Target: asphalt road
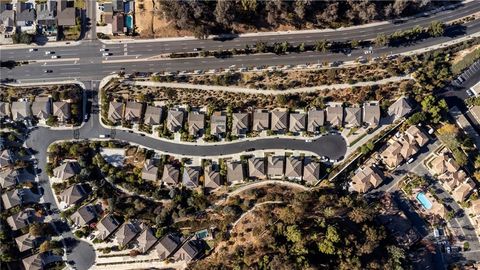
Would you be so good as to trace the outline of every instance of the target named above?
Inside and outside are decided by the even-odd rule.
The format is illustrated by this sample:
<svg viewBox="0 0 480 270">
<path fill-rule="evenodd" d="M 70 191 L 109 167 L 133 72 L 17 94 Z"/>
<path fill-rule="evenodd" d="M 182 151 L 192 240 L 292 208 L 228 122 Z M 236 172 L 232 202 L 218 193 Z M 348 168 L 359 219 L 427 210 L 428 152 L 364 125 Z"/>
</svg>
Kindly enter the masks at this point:
<svg viewBox="0 0 480 270">
<path fill-rule="evenodd" d="M 68 79 L 89 80 L 97 80 L 114 72 L 119 72 L 122 67 L 128 73 L 137 71 L 148 72 L 175 71 L 200 69 L 207 70 L 212 69 L 227 68 L 232 65 L 239 67 L 250 67 L 267 65 L 293 65 L 311 63 L 318 63 L 338 61 L 351 61 L 364 54 L 362 50 L 354 50 L 350 56 L 342 53 L 323 53 L 317 52 L 295 53 L 283 55 L 268 54 L 250 55 L 240 55 L 222 59 L 212 58 L 164 59 L 152 59 L 150 55 L 135 55 L 130 48 L 131 44 L 125 46 L 127 55 L 115 55 L 103 58 L 99 49 L 103 46 L 97 41 L 92 41 L 61 49 L 55 49 L 55 54 L 61 55 L 61 59 L 55 60 L 50 59 L 45 54 L 46 48 L 30 54 L 24 48 L 22 53 L 8 50 L 2 53 L 2 58 L 14 57 L 16 54 L 29 56 L 30 60 L 37 59 L 35 63 L 20 66 L 10 69 L 2 68 L 0 79 L 13 78 L 22 82 L 55 81 Z M 371 57 L 378 57 L 387 55 L 392 53 L 396 54 L 424 48 L 452 40 L 455 37 L 440 37 L 425 40 L 411 45 L 398 47 L 386 47 L 375 49 Z M 463 36 L 480 32 L 480 20 L 468 23 Z M 82 55 L 80 48 L 88 48 L 88 55 Z M 45 70 L 52 70 L 53 73 L 45 74 Z M 157 43 L 148 43 L 153 46 Z"/>
</svg>

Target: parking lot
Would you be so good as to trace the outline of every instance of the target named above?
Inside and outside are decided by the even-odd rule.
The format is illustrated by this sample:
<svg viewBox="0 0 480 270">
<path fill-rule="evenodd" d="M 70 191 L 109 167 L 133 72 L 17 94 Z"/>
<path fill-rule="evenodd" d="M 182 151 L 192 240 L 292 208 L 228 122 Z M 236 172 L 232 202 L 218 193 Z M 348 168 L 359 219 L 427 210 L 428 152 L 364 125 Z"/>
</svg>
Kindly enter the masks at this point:
<svg viewBox="0 0 480 270">
<path fill-rule="evenodd" d="M 452 84 L 459 87 L 461 86 L 473 76 L 480 70 L 480 60 L 478 60 L 455 79 Z"/>
</svg>

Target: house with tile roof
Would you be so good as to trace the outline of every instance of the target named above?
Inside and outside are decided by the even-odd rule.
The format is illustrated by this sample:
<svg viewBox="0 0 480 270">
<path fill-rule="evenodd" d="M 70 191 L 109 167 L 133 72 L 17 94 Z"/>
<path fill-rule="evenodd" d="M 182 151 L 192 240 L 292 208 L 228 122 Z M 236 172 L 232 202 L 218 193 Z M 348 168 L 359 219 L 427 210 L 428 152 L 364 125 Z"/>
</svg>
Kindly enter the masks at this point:
<svg viewBox="0 0 480 270">
<path fill-rule="evenodd" d="M 306 114 L 304 113 L 290 113 L 289 130 L 291 132 L 295 134 L 298 134 L 306 130 Z"/>
<path fill-rule="evenodd" d="M 213 165 L 209 165 L 205 167 L 204 172 L 204 187 L 212 190 L 217 188 L 221 186 L 221 177 L 219 171 L 214 168 Z"/>
<path fill-rule="evenodd" d="M 30 234 L 31 233 L 26 233 L 15 238 L 15 241 L 20 252 L 24 252 L 30 250 L 31 250 L 37 246 L 37 242 L 38 238 Z"/>
<path fill-rule="evenodd" d="M 70 104 L 66 102 L 62 101 L 63 102 L 53 102 L 53 115 L 58 118 L 57 119 L 60 123 L 64 123 L 68 121 L 71 117 Z"/>
<path fill-rule="evenodd" d="M 32 107 L 31 107 L 33 115 L 36 118 L 40 121 L 45 121 L 52 115 L 51 102 L 51 98 L 49 97 L 36 97 L 34 102 L 32 103 Z"/>
<path fill-rule="evenodd" d="M 389 145 L 384 151 L 380 153 L 380 155 L 384 164 L 386 165 L 390 168 L 394 168 L 399 165 L 404 159 L 401 153 L 402 146 L 399 142 L 395 141 L 395 142 Z"/>
<path fill-rule="evenodd" d="M 226 132 L 226 122 L 227 124 L 226 116 L 221 112 L 217 111 L 212 114 L 210 118 L 210 134 L 214 136 L 220 137 L 224 137 L 224 136 Z"/>
<path fill-rule="evenodd" d="M 285 167 L 285 176 L 290 179 L 299 180 L 303 179 L 302 178 L 302 168 L 303 170 L 302 160 L 298 157 L 290 156 L 286 158 Z"/>
<path fill-rule="evenodd" d="M 150 181 L 156 181 L 158 177 L 158 168 L 155 164 L 154 160 L 152 159 L 146 159 L 143 166 L 141 174 L 142 178 L 142 179 Z"/>
<path fill-rule="evenodd" d="M 305 158 L 304 161 L 303 176 L 303 180 L 307 183 L 311 185 L 317 183 L 320 179 L 320 169 L 321 165 L 320 163 L 315 161 L 311 158 Z"/>
<path fill-rule="evenodd" d="M 0 171 L 0 186 L 3 188 L 9 188 L 14 186 L 19 183 L 20 183 L 19 174 L 20 173 L 16 170 L 12 168 L 7 168 L 6 170 Z"/>
<path fill-rule="evenodd" d="M 327 107 L 326 110 L 326 119 L 328 123 L 332 126 L 336 126 L 339 127 L 343 126 L 343 122 L 344 112 L 343 103 L 339 102 L 330 102 Z"/>
<path fill-rule="evenodd" d="M 124 120 L 132 124 L 135 124 L 140 122 L 142 114 L 144 104 L 142 103 L 137 102 L 133 101 L 130 101 L 126 103 L 125 109 Z"/>
<path fill-rule="evenodd" d="M 344 119 L 345 126 L 350 127 L 358 127 L 362 125 L 362 109 L 358 106 L 352 106 L 350 107 L 346 107 L 345 110 L 345 121 Z"/>
<path fill-rule="evenodd" d="M 380 170 L 373 166 L 370 166 L 359 169 L 352 178 L 351 187 L 353 190 L 359 193 L 364 193 L 368 191 L 372 188 L 376 188 L 382 183 L 383 179 L 383 175 Z"/>
</svg>

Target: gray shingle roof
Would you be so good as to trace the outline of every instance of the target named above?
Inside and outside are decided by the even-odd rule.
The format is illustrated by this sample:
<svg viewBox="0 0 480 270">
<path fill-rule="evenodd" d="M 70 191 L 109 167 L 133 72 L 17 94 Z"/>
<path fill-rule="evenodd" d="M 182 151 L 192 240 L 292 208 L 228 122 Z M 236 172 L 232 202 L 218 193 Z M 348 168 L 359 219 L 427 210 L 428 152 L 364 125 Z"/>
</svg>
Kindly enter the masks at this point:
<svg viewBox="0 0 480 270">
<path fill-rule="evenodd" d="M 178 261 L 183 261 L 187 262 L 187 263 L 196 258 L 196 257 L 199 253 L 199 251 L 195 245 L 193 240 L 188 240 L 188 241 L 184 243 L 174 255 L 175 260 Z"/>
<path fill-rule="evenodd" d="M 84 205 L 77 209 L 77 211 L 73 213 L 70 217 L 70 218 L 76 226 L 83 226 L 89 223 L 95 219 L 96 215 L 96 213 L 93 205 Z"/>
<path fill-rule="evenodd" d="M 193 135 L 197 135 L 200 132 L 204 130 L 205 124 L 205 116 L 203 113 L 195 112 L 190 112 L 188 115 L 188 126 L 189 134 Z"/>
<path fill-rule="evenodd" d="M 300 159 L 301 158 L 289 156 L 291 157 L 287 157 L 285 167 L 285 176 L 289 178 L 301 178 L 302 176 L 302 160 Z"/>
<path fill-rule="evenodd" d="M 231 162 L 227 162 L 227 179 L 229 183 L 235 183 L 242 182 L 245 178 L 243 167 L 242 163 L 237 161 L 229 161 Z"/>
<path fill-rule="evenodd" d="M 253 117 L 253 121 L 252 130 L 258 132 L 269 129 L 269 119 L 270 117 L 268 112 L 254 112 Z"/>
<path fill-rule="evenodd" d="M 266 178 L 266 175 L 265 162 L 264 158 L 256 157 L 248 159 L 248 161 L 249 177 L 254 178 L 262 179 Z"/>
<path fill-rule="evenodd" d="M 345 109 L 345 123 L 346 125 L 355 126 L 360 126 L 362 123 L 361 115 L 361 111 L 362 111 L 360 107 L 348 107 L 346 108 Z"/>
<path fill-rule="evenodd" d="M 155 248 L 157 252 L 158 256 L 160 260 L 164 260 L 170 256 L 178 247 L 179 246 L 181 241 L 179 237 L 175 235 L 171 234 L 167 234 L 160 240 Z"/>
<path fill-rule="evenodd" d="M 165 184 L 171 185 L 175 185 L 178 184 L 179 178 L 179 169 L 170 164 L 165 164 L 164 167 L 163 173 L 162 180 Z"/>
<path fill-rule="evenodd" d="M 19 182 L 19 175 L 18 171 L 11 168 L 3 171 L 0 171 L 0 183 L 2 188 L 6 188 L 14 186 Z"/>
<path fill-rule="evenodd" d="M 70 110 L 70 104 L 62 101 L 63 102 L 53 102 L 53 115 L 57 117 L 60 122 L 63 122 L 69 119 L 70 119 L 71 115 Z"/>
<path fill-rule="evenodd" d="M 147 228 L 141 232 L 137 239 L 139 246 L 139 250 L 143 253 L 145 253 L 149 251 L 152 246 L 156 243 L 158 239 L 155 236 L 151 228 Z"/>
<path fill-rule="evenodd" d="M 318 128 L 319 128 L 324 125 L 325 119 L 325 111 L 323 110 L 309 110 L 308 113 L 308 121 L 307 130 L 310 132 L 314 132 L 318 130 Z"/>
<path fill-rule="evenodd" d="M 271 130 L 274 132 L 285 132 L 287 128 L 288 118 L 288 112 L 284 111 L 273 111 L 271 114 Z"/>
<path fill-rule="evenodd" d="M 401 118 L 408 114 L 412 109 L 406 97 L 401 97 L 396 101 L 388 108 L 388 112 L 389 116 L 393 117 L 394 121 Z"/>
<path fill-rule="evenodd" d="M 32 116 L 31 112 L 30 103 L 26 101 L 22 101 L 24 102 L 12 102 L 11 108 L 12 118 L 14 120 L 22 120 L 24 119 Z"/>
<path fill-rule="evenodd" d="M 188 188 L 194 188 L 198 187 L 199 183 L 199 178 L 200 172 L 199 168 L 195 167 L 185 167 L 184 170 L 182 178 L 182 184 Z"/>
<path fill-rule="evenodd" d="M 210 124 L 211 134 L 213 135 L 217 135 L 224 134 L 226 131 L 226 115 L 224 115 L 220 112 L 215 112 L 211 115 Z"/>
<path fill-rule="evenodd" d="M 161 107 L 149 106 L 147 106 L 145 113 L 144 119 L 144 123 L 150 125 L 158 125 L 161 123 L 162 109 Z"/>
<path fill-rule="evenodd" d="M 70 162 L 65 162 L 61 165 L 53 169 L 53 173 L 55 177 L 60 179 L 62 180 L 66 180 L 74 176 L 80 172 L 80 167 L 78 163 L 77 162 L 69 161 Z"/>
<path fill-rule="evenodd" d="M 170 110 L 168 111 L 167 122 L 167 129 L 171 132 L 176 132 L 182 128 L 184 120 L 184 112 L 182 111 L 174 110 Z"/>
<path fill-rule="evenodd" d="M 247 113 L 233 113 L 232 126 L 232 134 L 237 135 L 244 134 L 248 132 L 249 126 L 249 114 Z"/>
<path fill-rule="evenodd" d="M 86 187 L 82 184 L 74 184 L 67 188 L 62 192 L 61 192 L 59 196 L 61 201 L 65 202 L 65 204 L 69 206 L 70 205 L 75 204 L 85 198 L 87 194 L 85 190 Z"/>
<path fill-rule="evenodd" d="M 306 115 L 303 113 L 292 113 L 290 114 L 289 131 L 297 133 L 305 130 L 306 120 Z"/>
<path fill-rule="evenodd" d="M 304 165 L 303 180 L 308 183 L 312 184 L 316 183 L 319 179 L 320 167 L 321 166 L 319 162 L 314 161 L 310 158 L 306 158 L 304 161 Z"/>
<path fill-rule="evenodd" d="M 343 117 L 344 111 L 342 105 L 337 103 L 332 103 L 330 107 L 329 105 L 326 110 L 327 110 L 327 122 L 334 126 L 342 126 L 343 124 Z"/>
<path fill-rule="evenodd" d="M 219 171 L 214 170 L 213 166 L 210 165 L 210 166 L 205 167 L 204 174 L 204 181 L 205 179 L 204 186 L 207 188 L 214 189 L 218 188 L 221 184 L 221 179 Z"/>
<path fill-rule="evenodd" d="M 118 227 L 119 229 L 120 224 L 113 216 L 109 214 L 100 220 L 97 224 L 97 228 L 99 232 L 97 236 L 98 239 L 104 240 L 108 238 Z"/>
<path fill-rule="evenodd" d="M 155 181 L 157 180 L 158 172 L 158 168 L 155 164 L 153 159 L 147 159 L 146 161 L 145 159 L 144 165 L 142 169 L 142 179 L 151 181 Z"/>
<path fill-rule="evenodd" d="M 123 110 L 123 103 L 119 102 L 110 102 L 107 116 L 108 120 L 114 123 L 117 123 L 122 120 Z"/>
<path fill-rule="evenodd" d="M 140 227 L 135 223 L 128 221 L 124 223 L 123 223 L 118 230 L 115 235 L 115 238 L 118 244 L 122 247 L 124 247 L 132 241 L 141 231 Z"/>
<path fill-rule="evenodd" d="M 124 118 L 126 121 L 133 122 L 139 122 L 141 117 L 143 106 L 143 104 L 142 103 L 134 102 L 127 102 L 125 107 L 125 111 Z"/>
<path fill-rule="evenodd" d="M 44 120 L 48 119 L 48 117 L 52 114 L 50 97 L 37 97 L 33 103 L 32 104 L 32 111 L 33 115 L 39 119 Z"/>
<path fill-rule="evenodd" d="M 284 157 L 282 156 L 268 156 L 267 171 L 269 179 L 270 178 L 282 177 L 284 173 Z"/>
<path fill-rule="evenodd" d="M 363 122 L 371 126 L 376 126 L 379 124 L 381 115 L 380 108 L 378 101 L 372 101 L 370 102 L 366 102 L 364 103 L 363 112 Z"/>
</svg>

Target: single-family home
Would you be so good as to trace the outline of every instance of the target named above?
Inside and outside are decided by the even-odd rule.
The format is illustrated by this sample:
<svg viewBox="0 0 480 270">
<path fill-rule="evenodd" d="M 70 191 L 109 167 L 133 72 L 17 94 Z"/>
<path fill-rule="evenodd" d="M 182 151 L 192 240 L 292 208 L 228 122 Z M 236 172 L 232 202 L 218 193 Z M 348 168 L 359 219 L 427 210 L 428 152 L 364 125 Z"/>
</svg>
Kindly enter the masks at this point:
<svg viewBox="0 0 480 270">
<path fill-rule="evenodd" d="M 290 156 L 286 158 L 285 167 L 285 176 L 290 179 L 301 180 L 302 176 L 302 160 L 298 157 L 297 157 Z"/>
<path fill-rule="evenodd" d="M 1 197 L 3 204 L 3 210 L 7 210 L 13 207 L 17 206 L 22 205 L 23 201 L 22 200 L 22 190 L 16 189 L 12 189 L 14 190 L 9 190 L 2 194 Z"/>
<path fill-rule="evenodd" d="M 0 152 L 0 170 L 7 169 L 5 168 L 9 168 L 13 165 L 13 161 L 14 161 L 12 152 L 8 149 L 6 149 Z"/>
<path fill-rule="evenodd" d="M 264 158 L 257 157 L 253 157 L 248 159 L 248 163 L 249 177 L 255 179 L 265 179 L 266 177 L 266 173 L 265 162 Z"/>
<path fill-rule="evenodd" d="M 118 124 L 122 119 L 123 111 L 123 103 L 119 102 L 114 102 L 114 101 L 109 103 L 109 107 L 107 115 L 107 119 L 114 124 Z"/>
<path fill-rule="evenodd" d="M 146 108 L 144 118 L 144 124 L 151 125 L 161 125 L 162 113 L 163 112 L 161 107 L 152 106 L 148 105 Z"/>
<path fill-rule="evenodd" d="M 243 135 L 247 133 L 249 129 L 248 130 L 249 124 L 249 114 L 247 113 L 233 113 L 232 126 L 232 134 L 235 135 Z"/>
<path fill-rule="evenodd" d="M 152 159 L 149 159 L 145 160 L 142 170 L 142 179 L 150 181 L 155 181 L 157 180 L 158 172 L 158 168 L 155 164 L 154 160 Z"/>
<path fill-rule="evenodd" d="M 400 153 L 405 160 L 406 160 L 417 153 L 419 150 L 419 149 L 415 141 L 412 142 L 412 143 L 407 139 L 403 138 L 401 141 L 402 146 L 400 152 Z"/>
<path fill-rule="evenodd" d="M 269 119 L 270 117 L 268 112 L 258 111 L 257 111 L 253 113 L 253 118 L 252 131 L 259 132 L 261 132 L 268 129 L 269 127 Z"/>
<path fill-rule="evenodd" d="M 133 123 L 139 123 L 141 118 L 143 107 L 143 103 L 136 102 L 132 101 L 130 101 L 126 103 L 125 110 L 124 118 L 126 122 Z"/>
<path fill-rule="evenodd" d="M 188 124 L 188 128 L 189 134 L 194 135 L 194 136 L 202 134 L 204 132 L 205 124 L 205 116 L 203 113 L 197 112 L 190 112 L 188 115 L 188 121 L 187 119 Z"/>
<path fill-rule="evenodd" d="M 0 119 L 10 117 L 10 104 L 7 102 L 0 102 Z"/>
<path fill-rule="evenodd" d="M 278 134 L 284 133 L 287 131 L 288 119 L 288 112 L 283 110 L 275 110 L 271 112 L 271 131 L 275 133 L 280 133 Z"/>
<path fill-rule="evenodd" d="M 170 132 L 174 132 L 173 133 L 178 131 L 183 127 L 184 119 L 184 112 L 179 110 L 170 110 L 168 111 L 167 120 L 167 128 Z"/>
<path fill-rule="evenodd" d="M 47 266 L 47 261 L 48 257 L 47 253 L 37 253 L 30 256 L 23 259 L 22 258 L 22 263 L 25 269 L 26 270 L 40 270 L 45 269 L 46 264 Z"/>
<path fill-rule="evenodd" d="M 14 33 L 15 33 L 16 28 L 15 27 L 15 10 L 14 12 L 12 3 L 6 2 L 1 2 L 0 5 L 0 32 L 3 36 L 7 38 Z M 1 112 L 0 113 L 0 117 L 2 117 Z"/>
<path fill-rule="evenodd" d="M 272 179 L 277 178 L 282 178 L 284 174 L 284 156 L 268 156 L 267 161 L 267 170 L 268 178 Z"/>
<path fill-rule="evenodd" d="M 32 3 L 24 2 L 18 2 L 16 6 L 17 7 L 16 12 L 16 26 L 20 28 L 22 32 L 26 32 L 33 33 L 30 31 L 34 30 L 34 26 L 36 19 L 36 13 Z"/>
<path fill-rule="evenodd" d="M 70 216 L 70 218 L 75 226 L 80 227 L 90 224 L 97 216 L 96 209 L 95 211 L 95 206 L 93 205 L 88 204 L 80 207 Z"/>
<path fill-rule="evenodd" d="M 38 27 L 45 36 L 55 36 L 56 38 L 57 32 L 57 1 L 53 0 L 48 0 L 45 2 L 36 4 L 37 19 L 37 23 Z"/>
<path fill-rule="evenodd" d="M 304 160 L 303 179 L 306 183 L 310 184 L 314 184 L 318 181 L 320 180 L 320 168 L 321 164 L 318 162 L 312 160 L 312 158 L 305 158 Z"/>
<path fill-rule="evenodd" d="M 362 109 L 358 106 L 352 106 L 350 107 L 346 107 L 345 110 L 345 126 L 350 127 L 356 127 L 361 126 L 362 122 L 361 113 L 362 113 Z"/>
<path fill-rule="evenodd" d="M 177 261 L 182 261 L 188 263 L 190 262 L 197 257 L 200 253 L 200 251 L 195 244 L 195 240 L 190 239 L 186 242 L 175 252 L 174 256 L 174 260 Z"/>
<path fill-rule="evenodd" d="M 80 166 L 77 162 L 73 161 L 68 161 L 66 162 L 65 162 L 61 165 L 53 169 L 53 174 L 55 178 L 62 180 L 66 180 L 76 175 L 80 172 Z"/>
<path fill-rule="evenodd" d="M 391 105 L 389 106 L 388 110 L 388 114 L 394 121 L 399 119 L 402 118 L 410 113 L 412 109 L 406 97 L 401 97 Z"/>
<path fill-rule="evenodd" d="M 466 180 L 458 185 L 452 192 L 452 197 L 455 201 L 460 202 L 464 202 L 467 198 L 470 193 L 475 189 L 475 183 L 471 180 Z"/>
<path fill-rule="evenodd" d="M 146 227 L 140 234 L 137 239 L 139 250 L 142 253 L 147 253 L 153 246 L 158 240 L 150 227 Z"/>
<path fill-rule="evenodd" d="M 344 111 L 343 104 L 340 102 L 330 102 L 327 107 L 326 110 L 327 117 L 327 121 L 330 125 L 335 126 L 341 127 L 343 125 L 343 121 Z"/>
<path fill-rule="evenodd" d="M 325 112 L 326 111 L 322 110 L 313 109 L 308 111 L 308 115 L 307 120 L 308 118 L 307 131 L 310 132 L 318 132 L 320 128 L 320 127 L 324 126 L 325 122 Z"/>
<path fill-rule="evenodd" d="M 368 101 L 364 103 L 363 108 L 363 123 L 371 127 L 375 127 L 379 125 L 381 116 L 380 106 L 378 101 Z"/>
<path fill-rule="evenodd" d="M 301 132 L 305 131 L 306 127 L 306 114 L 304 113 L 290 113 L 289 130 L 291 132 L 297 134 Z"/>
<path fill-rule="evenodd" d="M 97 223 L 97 227 L 98 231 L 97 238 L 101 240 L 105 240 L 106 239 L 118 228 L 119 228 L 120 224 L 116 218 L 112 215 L 108 214 Z"/>
<path fill-rule="evenodd" d="M 69 103 L 62 101 L 60 102 L 53 102 L 53 115 L 57 117 L 57 120 L 61 123 L 63 123 L 67 121 L 71 118 L 70 103 Z"/>
<path fill-rule="evenodd" d="M 57 0 L 57 25 L 60 26 L 64 27 L 75 26 L 76 24 L 76 9 L 74 6 L 74 1 L 64 0 Z"/>
<path fill-rule="evenodd" d="M 26 233 L 15 238 L 15 241 L 20 252 L 24 252 L 32 249 L 36 247 L 37 245 L 37 237 L 30 234 L 31 233 Z"/>
<path fill-rule="evenodd" d="M 65 203 L 66 206 L 74 205 L 86 198 L 89 192 L 90 188 L 87 184 L 73 184 L 60 193 L 59 196 L 61 202 Z"/>
<path fill-rule="evenodd" d="M 180 237 L 174 234 L 170 233 L 161 238 L 161 239 L 156 246 L 155 249 L 157 253 L 160 260 L 164 260 L 170 257 L 177 249 L 181 243 L 181 241 Z"/>
<path fill-rule="evenodd" d="M 21 229 L 31 224 L 38 222 L 41 218 L 36 217 L 34 208 L 28 208 L 26 209 L 19 211 L 21 212 L 16 213 L 11 216 L 7 217 L 7 222 L 10 227 L 14 231 Z"/>
<path fill-rule="evenodd" d="M 245 177 L 244 169 L 242 163 L 238 161 L 231 161 L 227 162 L 227 180 L 229 184 L 236 184 L 244 181 Z"/>
<path fill-rule="evenodd" d="M 18 101 L 16 102 L 12 102 L 11 108 L 12 118 L 15 121 L 23 120 L 31 117 L 32 115 L 31 110 L 30 103 L 26 101 Z"/>
<path fill-rule="evenodd" d="M 204 187 L 207 188 L 211 189 L 215 189 L 221 186 L 221 177 L 219 171 L 214 169 L 213 166 L 214 165 L 209 165 L 205 167 L 204 172 Z"/>
<path fill-rule="evenodd" d="M 211 135 L 223 137 L 226 132 L 226 121 L 227 123 L 226 116 L 221 112 L 217 111 L 212 114 L 210 118 L 210 133 Z"/>
<path fill-rule="evenodd" d="M 137 223 L 129 221 L 127 221 L 120 226 L 118 230 L 115 234 L 115 239 L 117 243 L 121 248 L 125 247 L 141 232 L 141 228 L 140 227 Z"/>
<path fill-rule="evenodd" d="M 199 186 L 199 182 L 200 170 L 198 167 L 188 166 L 189 167 L 184 167 L 184 169 L 182 179 L 182 183 L 185 187 L 190 188 L 195 188 Z"/>
<path fill-rule="evenodd" d="M 8 168 L 8 169 L 1 171 L 0 172 L 0 184 L 2 188 L 7 188 L 12 187 L 19 183 L 19 172 L 16 170 L 12 168 Z"/>
<path fill-rule="evenodd" d="M 34 102 L 32 104 L 32 108 L 31 106 L 32 112 L 34 117 L 41 121 L 45 121 L 50 117 L 52 113 L 51 106 L 51 98 L 49 97 L 36 97 Z"/>
<path fill-rule="evenodd" d="M 164 166 L 162 178 L 163 183 L 169 185 L 174 185 L 178 184 L 179 180 L 179 169 L 174 166 L 170 164 L 169 164 L 164 165 Z"/>
</svg>

